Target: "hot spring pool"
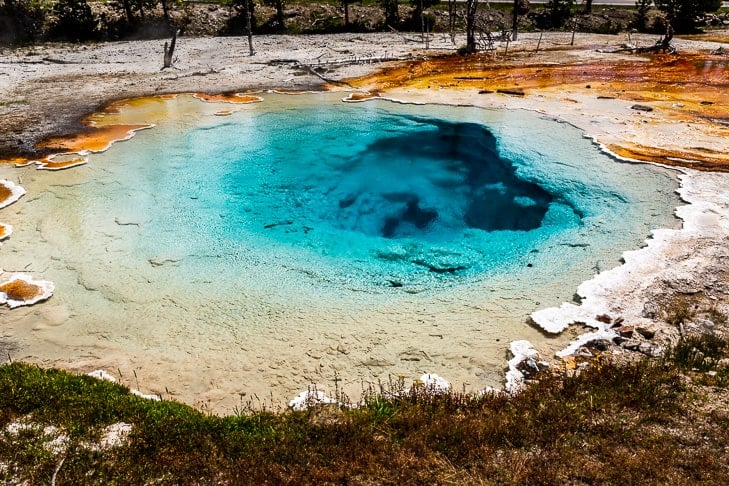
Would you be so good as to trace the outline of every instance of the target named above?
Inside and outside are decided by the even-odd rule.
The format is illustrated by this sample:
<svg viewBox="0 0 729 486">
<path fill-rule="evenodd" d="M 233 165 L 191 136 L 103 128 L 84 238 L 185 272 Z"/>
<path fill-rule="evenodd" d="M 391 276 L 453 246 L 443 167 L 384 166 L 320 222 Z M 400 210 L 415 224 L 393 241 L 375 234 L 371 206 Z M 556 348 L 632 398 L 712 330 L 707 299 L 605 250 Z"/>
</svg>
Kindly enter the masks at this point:
<svg viewBox="0 0 729 486">
<path fill-rule="evenodd" d="M 271 391 L 278 398 L 290 397 L 311 382 L 330 383 L 336 372 L 354 396 L 362 381 L 433 371 L 472 390 L 500 384 L 509 340 L 530 339 L 547 357 L 568 338 L 548 339 L 525 322 L 530 311 L 570 300 L 579 282 L 618 264 L 622 251 L 638 248 L 654 228 L 677 226 L 672 210 L 679 204 L 673 172 L 654 166 L 619 162 L 607 156 L 573 127 L 526 111 L 496 111 L 463 107 L 402 105 L 380 100 L 348 105 L 332 94 L 287 95 L 264 94 L 264 102 L 238 106 L 204 103 L 189 96 L 135 103 L 108 120 L 156 123 L 156 127 L 89 159 L 88 165 L 57 173 L 3 168 L 0 176 L 20 179 L 30 195 L 2 216 L 17 229 L 2 248 L 0 268 L 21 268 L 28 265 L 56 284 L 56 297 L 39 307 L 14 311 L 8 336 L 20 343 L 25 357 L 78 368 L 99 367 L 139 376 L 153 392 L 165 390 L 189 402 L 210 400 L 230 404 L 245 393 Z M 213 116 L 225 107 L 234 111 L 228 116 Z"/>
</svg>

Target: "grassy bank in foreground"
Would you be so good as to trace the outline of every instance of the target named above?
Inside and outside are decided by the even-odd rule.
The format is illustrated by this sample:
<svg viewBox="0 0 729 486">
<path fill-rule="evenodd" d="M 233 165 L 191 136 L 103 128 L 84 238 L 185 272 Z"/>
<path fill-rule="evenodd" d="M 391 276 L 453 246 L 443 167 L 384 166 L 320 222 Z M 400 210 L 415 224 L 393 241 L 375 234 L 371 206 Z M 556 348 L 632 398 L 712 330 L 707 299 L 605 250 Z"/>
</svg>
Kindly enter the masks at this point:
<svg viewBox="0 0 729 486">
<path fill-rule="evenodd" d="M 6 483 L 49 484 L 302 484 L 307 483 L 396 484 L 724 484 L 729 474 L 729 341 L 708 334 L 685 339 L 665 357 L 620 366 L 599 360 L 578 375 L 547 375 L 516 396 L 490 395 L 475 397 L 454 393 L 439 396 L 420 389 L 398 399 L 370 398 L 365 406 L 349 411 L 326 405 L 300 412 L 273 413 L 261 412 L 224 417 L 210 416 L 178 403 L 149 401 L 133 395 L 121 385 L 14 362 L 0 367 L 0 476 Z M 108 436 L 111 425 L 129 433 L 115 441 Z"/>
</svg>

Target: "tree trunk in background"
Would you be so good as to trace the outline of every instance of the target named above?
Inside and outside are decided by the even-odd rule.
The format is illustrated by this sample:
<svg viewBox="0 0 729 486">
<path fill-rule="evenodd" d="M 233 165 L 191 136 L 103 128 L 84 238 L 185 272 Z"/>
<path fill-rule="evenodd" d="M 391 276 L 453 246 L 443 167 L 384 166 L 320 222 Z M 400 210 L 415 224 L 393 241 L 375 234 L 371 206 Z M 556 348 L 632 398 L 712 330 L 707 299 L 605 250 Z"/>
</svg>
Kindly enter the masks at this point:
<svg viewBox="0 0 729 486">
<path fill-rule="evenodd" d="M 475 27 L 475 23 L 477 4 L 477 0 L 467 0 L 466 5 L 466 30 L 467 38 L 466 51 L 468 54 L 472 54 L 476 52 Z"/>
<path fill-rule="evenodd" d="M 587 14 L 591 14 L 592 12 L 592 4 L 593 0 L 585 0 L 585 6 L 584 13 Z"/>
<path fill-rule="evenodd" d="M 251 5 L 251 1 L 245 0 L 246 25 L 247 35 L 249 47 L 249 55 L 252 56 L 254 55 L 254 51 L 252 41 L 252 18 Z"/>
<path fill-rule="evenodd" d="M 284 2 L 283 0 L 282 0 L 276 0 L 275 3 L 276 13 L 276 17 L 278 25 L 278 29 L 279 33 L 283 33 L 285 30 Z"/>
<path fill-rule="evenodd" d="M 134 19 L 131 7 L 130 0 L 123 0 L 123 5 L 125 12 L 126 17 L 128 24 L 132 24 L 134 23 Z"/>
<path fill-rule="evenodd" d="M 170 23 L 169 11 L 168 0 L 160 0 L 163 11 L 164 18 L 166 23 L 169 25 Z"/>
<path fill-rule="evenodd" d="M 516 42 L 518 35 L 518 18 L 520 6 L 520 0 L 514 0 L 513 5 L 512 29 L 512 35 L 511 39 Z"/>
<path fill-rule="evenodd" d="M 141 0 L 137 0 L 137 7 L 140 14 L 140 17 L 143 22 L 145 18 L 145 17 L 143 5 L 143 1 Z"/>
</svg>

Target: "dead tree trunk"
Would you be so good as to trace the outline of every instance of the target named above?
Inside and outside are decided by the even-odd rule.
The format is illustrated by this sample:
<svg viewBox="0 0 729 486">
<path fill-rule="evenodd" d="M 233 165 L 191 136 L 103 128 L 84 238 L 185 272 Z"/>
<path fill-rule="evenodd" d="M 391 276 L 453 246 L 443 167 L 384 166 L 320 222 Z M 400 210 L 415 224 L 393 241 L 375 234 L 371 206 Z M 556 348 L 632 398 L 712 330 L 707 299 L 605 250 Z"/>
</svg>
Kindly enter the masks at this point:
<svg viewBox="0 0 729 486">
<path fill-rule="evenodd" d="M 476 13 L 478 0 L 467 0 L 466 5 L 466 37 L 467 35 L 466 51 L 468 54 L 472 54 L 476 52 L 476 38 L 475 34 L 476 24 Z"/>
<path fill-rule="evenodd" d="M 164 19 L 168 26 L 170 25 L 170 20 L 169 11 L 168 0 L 161 0 L 161 7 L 162 5 Z"/>
<path fill-rule="evenodd" d="M 277 29 L 279 33 L 284 33 L 285 29 L 285 23 L 284 4 L 284 0 L 276 0 L 275 3 L 276 14 L 277 24 Z"/>
<path fill-rule="evenodd" d="M 176 39 L 179 32 L 179 29 L 174 32 L 173 37 L 168 47 L 168 42 L 165 42 L 164 47 L 164 57 L 163 66 L 161 70 L 172 67 L 174 51 L 176 44 Z"/>
<path fill-rule="evenodd" d="M 653 46 L 642 48 L 633 49 L 634 52 L 639 53 L 659 52 L 666 53 L 670 53 L 675 54 L 677 51 L 675 47 L 671 45 L 671 41 L 673 37 L 674 33 L 673 26 L 669 23 L 667 23 L 666 33 L 664 37 L 658 40 Z"/>
<path fill-rule="evenodd" d="M 455 36 L 456 38 L 455 28 L 457 16 L 456 4 L 456 0 L 448 0 L 449 27 L 449 34 L 451 41 L 455 46 Z"/>
<path fill-rule="evenodd" d="M 342 0 L 342 5 L 344 12 L 344 17 L 345 27 L 348 27 L 350 22 L 349 19 L 349 3 L 351 3 L 347 0 Z"/>
<path fill-rule="evenodd" d="M 254 51 L 252 41 L 252 23 L 251 0 L 245 0 L 246 26 L 248 43 L 249 47 L 249 54 L 251 57 L 254 55 Z"/>
<path fill-rule="evenodd" d="M 123 0 L 123 5 L 127 21 L 130 25 L 134 23 L 134 18 L 131 7 L 130 0 Z"/>
</svg>

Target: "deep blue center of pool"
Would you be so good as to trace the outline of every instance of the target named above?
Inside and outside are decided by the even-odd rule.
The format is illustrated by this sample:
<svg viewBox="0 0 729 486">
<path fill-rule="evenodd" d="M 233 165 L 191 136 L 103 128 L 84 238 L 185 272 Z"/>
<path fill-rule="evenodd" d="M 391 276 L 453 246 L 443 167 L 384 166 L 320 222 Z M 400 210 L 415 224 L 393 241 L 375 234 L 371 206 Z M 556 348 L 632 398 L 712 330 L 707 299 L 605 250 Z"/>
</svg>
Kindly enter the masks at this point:
<svg viewBox="0 0 729 486">
<path fill-rule="evenodd" d="M 386 135 L 368 144 L 362 152 L 343 157 L 339 169 L 330 173 L 336 189 L 329 195 L 337 205 L 328 215 L 341 228 L 387 238 L 454 238 L 462 228 L 474 228 L 486 231 L 511 230 L 530 230 L 539 227 L 551 200 L 550 195 L 538 185 L 519 179 L 511 162 L 499 156 L 495 137 L 487 128 L 473 123 L 453 123 L 439 120 L 406 118 L 403 122 L 421 124 L 417 130 L 395 135 Z"/>
<path fill-rule="evenodd" d="M 274 239 L 293 232 L 301 234 L 301 242 L 286 236 L 285 241 L 295 244 L 304 242 L 308 233 L 324 229 L 356 232 L 368 237 L 438 241 L 457 239 L 466 227 L 488 231 L 511 230 L 531 230 L 539 227 L 551 200 L 550 195 L 537 185 L 520 179 L 510 161 L 499 156 L 495 138 L 487 128 L 471 123 L 455 123 L 439 120 L 403 116 L 381 118 L 374 125 L 339 128 L 336 143 L 341 151 L 321 150 L 310 140 L 329 140 L 323 126 L 315 123 L 297 127 L 295 132 L 275 128 L 285 126 L 282 119 L 268 120 L 264 148 L 254 152 L 242 151 L 234 173 L 226 175 L 227 192 L 241 196 L 242 207 L 237 204 L 229 205 L 231 219 L 239 218 L 238 210 L 250 208 L 257 217 L 246 220 L 245 229 L 252 231 L 264 230 Z"/>
</svg>

